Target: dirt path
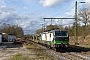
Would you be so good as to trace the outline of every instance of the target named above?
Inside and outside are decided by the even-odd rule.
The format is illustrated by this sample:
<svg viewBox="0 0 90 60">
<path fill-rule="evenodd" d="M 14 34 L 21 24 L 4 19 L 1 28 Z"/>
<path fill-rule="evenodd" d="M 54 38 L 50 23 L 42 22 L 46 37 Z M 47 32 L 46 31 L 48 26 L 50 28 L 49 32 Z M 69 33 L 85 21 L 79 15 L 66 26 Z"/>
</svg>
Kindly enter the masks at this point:
<svg viewBox="0 0 90 60">
<path fill-rule="evenodd" d="M 9 60 L 10 58 L 18 53 L 24 53 L 26 50 L 27 52 L 27 50 L 24 45 L 20 44 L 14 44 L 9 43 L 5 44 L 1 44 L 0 47 L 0 60 Z"/>
</svg>

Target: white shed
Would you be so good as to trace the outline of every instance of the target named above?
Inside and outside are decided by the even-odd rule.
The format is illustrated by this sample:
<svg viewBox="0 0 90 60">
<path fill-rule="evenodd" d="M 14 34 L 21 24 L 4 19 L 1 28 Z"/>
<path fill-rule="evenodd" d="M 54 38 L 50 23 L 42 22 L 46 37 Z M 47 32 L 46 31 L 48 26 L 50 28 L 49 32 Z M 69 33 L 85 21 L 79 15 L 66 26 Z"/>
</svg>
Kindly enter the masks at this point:
<svg viewBox="0 0 90 60">
<path fill-rule="evenodd" d="M 10 43 L 8 42 L 13 43 L 16 38 L 16 36 L 12 34 L 2 33 L 0 36 L 0 43 Z"/>
<path fill-rule="evenodd" d="M 2 34 L 0 32 L 0 44 L 2 41 Z"/>
</svg>

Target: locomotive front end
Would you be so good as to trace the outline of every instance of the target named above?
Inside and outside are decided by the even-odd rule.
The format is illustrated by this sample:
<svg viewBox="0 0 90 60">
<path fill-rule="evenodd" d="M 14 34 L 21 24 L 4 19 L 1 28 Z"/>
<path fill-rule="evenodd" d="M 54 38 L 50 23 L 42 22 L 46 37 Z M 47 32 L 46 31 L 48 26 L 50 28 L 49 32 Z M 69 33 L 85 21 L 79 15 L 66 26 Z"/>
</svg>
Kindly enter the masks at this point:
<svg viewBox="0 0 90 60">
<path fill-rule="evenodd" d="M 69 39 L 69 34 L 68 36 L 67 31 L 55 31 L 55 48 L 64 48 L 68 47 L 69 43 L 68 45 Z"/>
</svg>

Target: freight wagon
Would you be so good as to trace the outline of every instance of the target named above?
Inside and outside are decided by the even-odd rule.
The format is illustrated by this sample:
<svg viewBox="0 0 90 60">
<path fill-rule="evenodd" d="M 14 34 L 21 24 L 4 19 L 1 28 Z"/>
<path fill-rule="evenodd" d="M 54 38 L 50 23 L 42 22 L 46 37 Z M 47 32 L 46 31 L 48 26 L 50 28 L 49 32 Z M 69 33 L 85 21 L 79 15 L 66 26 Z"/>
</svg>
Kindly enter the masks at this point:
<svg viewBox="0 0 90 60">
<path fill-rule="evenodd" d="M 68 31 L 56 29 L 55 30 L 51 30 L 42 32 L 40 35 L 39 43 L 41 43 L 50 47 L 56 48 L 55 49 L 55 50 L 63 48 L 67 48 L 69 44 L 69 36 L 67 32 Z"/>
</svg>

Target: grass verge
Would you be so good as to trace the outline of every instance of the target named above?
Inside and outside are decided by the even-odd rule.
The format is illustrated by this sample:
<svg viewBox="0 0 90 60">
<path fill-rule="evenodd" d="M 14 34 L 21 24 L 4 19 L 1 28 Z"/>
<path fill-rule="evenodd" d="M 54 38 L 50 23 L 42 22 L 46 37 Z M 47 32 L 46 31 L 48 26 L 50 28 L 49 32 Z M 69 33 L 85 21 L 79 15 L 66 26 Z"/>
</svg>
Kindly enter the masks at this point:
<svg viewBox="0 0 90 60">
<path fill-rule="evenodd" d="M 51 55 L 46 52 L 46 49 L 42 49 L 42 48 L 32 44 L 28 44 L 30 45 L 26 45 L 26 48 L 31 51 L 35 54 L 36 54 L 37 58 L 34 58 L 34 60 L 52 60 L 52 58 L 55 59 L 53 58 L 57 59 L 55 57 Z"/>
<path fill-rule="evenodd" d="M 23 58 L 22 54 L 19 53 L 17 54 L 13 57 L 12 56 L 11 60 L 23 60 Z"/>
<path fill-rule="evenodd" d="M 25 45 L 27 49 L 29 52 L 25 51 L 28 52 L 24 54 L 20 53 L 22 54 L 19 53 L 13 57 L 12 58 L 11 60 L 57 60 L 54 56 L 51 55 L 46 52 L 46 49 L 43 49 L 35 45 L 31 44 L 27 44 Z M 52 59 L 52 58 L 53 58 L 54 59 Z"/>
</svg>

